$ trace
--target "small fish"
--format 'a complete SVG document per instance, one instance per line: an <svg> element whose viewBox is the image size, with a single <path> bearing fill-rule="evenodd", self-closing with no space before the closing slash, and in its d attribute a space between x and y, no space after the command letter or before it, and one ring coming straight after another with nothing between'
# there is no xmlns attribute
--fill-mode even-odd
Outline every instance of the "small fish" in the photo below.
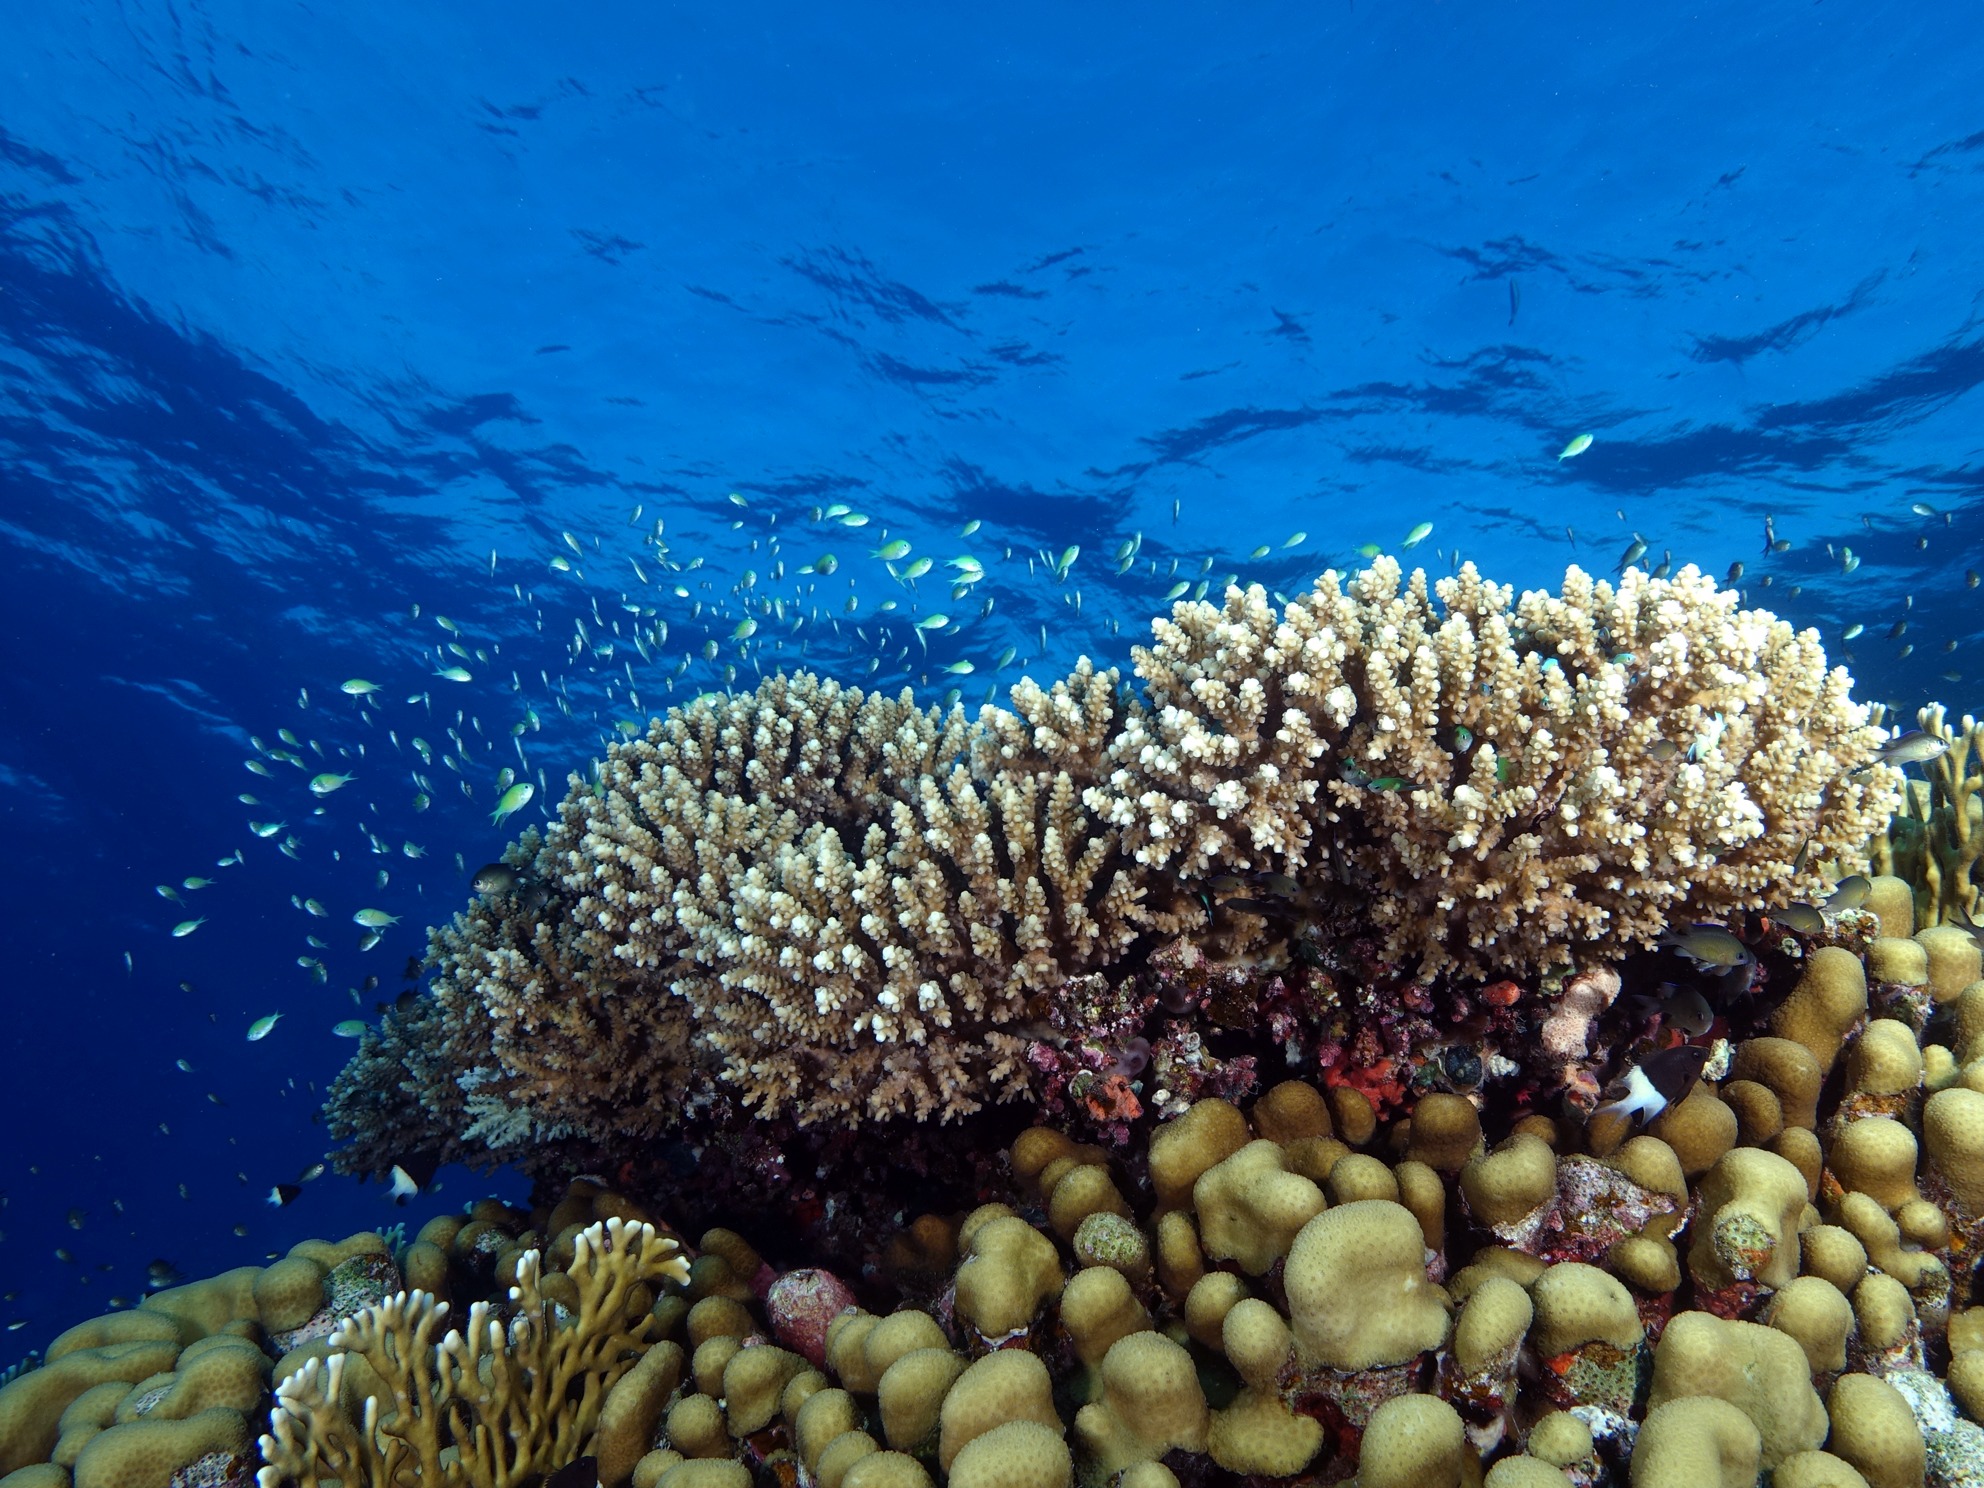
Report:
<svg viewBox="0 0 1984 1488"><path fill-rule="evenodd" d="M182 880L182 888L191 891L196 891L212 885L214 881L203 877L189 876Z"/></svg>
<svg viewBox="0 0 1984 1488"><path fill-rule="evenodd" d="M491 825L498 825L509 816L528 805L535 795L535 787L531 782L523 781L510 785L499 798L491 815Z"/></svg>
<svg viewBox="0 0 1984 1488"><path fill-rule="evenodd" d="M1772 922L1801 935L1815 935L1823 933L1827 926L1824 912L1810 904L1792 903L1770 913Z"/></svg>
<svg viewBox="0 0 1984 1488"><path fill-rule="evenodd" d="M973 662L967 660L959 660L948 664L942 668L943 672L953 675L968 675L975 671Z"/></svg>
<svg viewBox="0 0 1984 1488"><path fill-rule="evenodd" d="M257 759L251 759L244 762L247 769L265 778L274 778L273 772L261 761Z"/></svg>
<svg viewBox="0 0 1984 1488"><path fill-rule="evenodd" d="M342 1038L358 1038L362 1036L368 1026L363 1020L355 1019L341 1021L333 1025L332 1031L335 1036Z"/></svg>
<svg viewBox="0 0 1984 1488"><path fill-rule="evenodd" d="M898 538L887 543L871 551L871 557L893 562L907 556L911 549L911 545L907 540Z"/></svg>
<svg viewBox="0 0 1984 1488"><path fill-rule="evenodd" d="M1864 631L1864 624L1857 622L1845 628L1841 634L1842 641L1850 641L1860 636Z"/></svg>
<svg viewBox="0 0 1984 1488"><path fill-rule="evenodd" d="M1940 758L1948 752L1950 742L1945 738L1918 730L1909 730L1890 739L1877 750L1874 762L1855 770L1853 774L1861 774L1872 768L1874 763L1884 763L1904 767L1910 764L1923 763Z"/></svg>
<svg viewBox="0 0 1984 1488"><path fill-rule="evenodd" d="M353 921L360 926L370 929L381 929L399 924L399 918L379 909L373 908L363 908L353 914Z"/></svg>
<svg viewBox="0 0 1984 1488"><path fill-rule="evenodd" d="M1396 792L1404 789L1407 783L1402 777L1392 776L1385 776L1374 779L1369 782L1369 789L1387 792Z"/></svg>
<svg viewBox="0 0 1984 1488"><path fill-rule="evenodd" d="M916 622L916 629L923 631L941 630L950 623L950 618L947 614L938 613L926 617Z"/></svg>
<svg viewBox="0 0 1984 1488"><path fill-rule="evenodd" d="M1164 603L1174 602L1190 590L1191 584L1187 581L1179 581L1173 585L1163 597Z"/></svg>
<svg viewBox="0 0 1984 1488"><path fill-rule="evenodd" d="M505 863L493 862L477 870L472 880L472 886L479 894L504 894L513 891L518 882L518 876L514 869Z"/></svg>
<svg viewBox="0 0 1984 1488"><path fill-rule="evenodd" d="M1297 531L1282 542L1281 547L1287 549L1299 546L1307 540L1308 534L1304 531Z"/></svg>
<svg viewBox="0 0 1984 1488"><path fill-rule="evenodd" d="M1645 556L1648 551L1648 546L1644 539L1635 532L1633 539L1617 564L1617 571L1622 572Z"/></svg>
<svg viewBox="0 0 1984 1488"><path fill-rule="evenodd" d="M472 674L462 667L457 665L437 670L432 674L444 679L464 684L473 680Z"/></svg>
<svg viewBox="0 0 1984 1488"><path fill-rule="evenodd" d="M1433 530L1433 524L1429 521L1422 521L1414 526L1406 536L1401 547L1408 550L1417 546L1429 536Z"/></svg>
<svg viewBox="0 0 1984 1488"><path fill-rule="evenodd" d="M167 883L155 886L157 894L170 901L177 903L183 903L181 896L175 888Z"/></svg>
<svg viewBox="0 0 1984 1488"><path fill-rule="evenodd" d="M279 1183L272 1187L267 1197L267 1202L274 1207L284 1207L300 1196L301 1190L299 1185L291 1183Z"/></svg>
<svg viewBox="0 0 1984 1488"><path fill-rule="evenodd" d="M1591 447L1594 441L1591 433L1581 433L1570 440L1558 454L1557 459L1561 461L1580 455Z"/></svg>
<svg viewBox="0 0 1984 1488"><path fill-rule="evenodd" d="M1657 738L1649 745L1648 754L1657 762L1666 763L1677 757L1681 752L1680 747L1671 741L1663 738Z"/></svg>
<svg viewBox="0 0 1984 1488"><path fill-rule="evenodd" d="M966 522L960 529L959 536L968 537L976 533L982 525L982 520L974 518Z"/></svg>
<svg viewBox="0 0 1984 1488"><path fill-rule="evenodd" d="M1684 930L1670 930L1659 943L1674 949L1705 971L1722 971L1751 964L1755 957L1735 936L1715 925L1696 925Z"/></svg>
<svg viewBox="0 0 1984 1488"><path fill-rule="evenodd" d="M314 796L324 797L338 790L355 779L355 775L324 772L314 776L307 785Z"/></svg>
<svg viewBox="0 0 1984 1488"><path fill-rule="evenodd" d="M1911 504L1910 510L1913 514L1924 517L1934 517L1943 515L1938 509L1929 503L1922 501L1918 501Z"/></svg>
<svg viewBox="0 0 1984 1488"><path fill-rule="evenodd" d="M344 694L355 697L362 697L374 694L380 690L378 685L368 680L360 678L353 678L342 682L340 689Z"/></svg>
<svg viewBox="0 0 1984 1488"><path fill-rule="evenodd" d="M420 1186L400 1165L396 1164L391 1167L391 1196L396 1204L403 1204L406 1200L419 1194Z"/></svg>
<svg viewBox="0 0 1984 1488"><path fill-rule="evenodd" d="M169 1260L158 1258L149 1262L147 1267L148 1281L148 1289L156 1290L176 1285L182 1277L179 1269Z"/></svg>
<svg viewBox="0 0 1984 1488"><path fill-rule="evenodd" d="M174 938L182 938L191 934L207 921L207 916L181 922L174 926L171 933Z"/></svg>
<svg viewBox="0 0 1984 1488"><path fill-rule="evenodd" d="M306 1184L315 1180L323 1175L327 1166L324 1161L316 1161L306 1166L299 1174L296 1182L300 1184Z"/></svg>
<svg viewBox="0 0 1984 1488"><path fill-rule="evenodd" d="M247 1031L247 1041L254 1042L266 1038L285 1014L278 1012L263 1016L253 1021Z"/></svg>
<svg viewBox="0 0 1984 1488"><path fill-rule="evenodd" d="M1707 1034L1714 1023L1715 1013L1701 993L1693 988L1672 989L1671 994L1657 1005L1655 1010L1661 1018L1663 1027L1676 1029L1686 1038L1695 1038Z"/></svg>
<svg viewBox="0 0 1984 1488"><path fill-rule="evenodd" d="M1607 1099L1593 1110L1593 1116L1615 1113L1649 1121L1659 1116L1667 1107L1680 1101L1693 1087L1707 1061L1710 1051L1706 1046L1683 1044L1654 1054L1630 1066L1622 1079L1606 1089Z"/></svg>
<svg viewBox="0 0 1984 1488"><path fill-rule="evenodd" d="M758 627L757 621L753 618L745 617L733 630L730 638L734 641L741 641L749 639L756 634Z"/></svg>
<svg viewBox="0 0 1984 1488"><path fill-rule="evenodd" d="M905 567L901 572L900 577L905 580L915 580L927 574L933 566L933 560L926 556L917 559Z"/></svg>
<svg viewBox="0 0 1984 1488"><path fill-rule="evenodd" d="M1842 879L1822 906L1826 913L1835 914L1861 908L1865 903L1871 891L1871 880L1864 875L1855 874Z"/></svg>

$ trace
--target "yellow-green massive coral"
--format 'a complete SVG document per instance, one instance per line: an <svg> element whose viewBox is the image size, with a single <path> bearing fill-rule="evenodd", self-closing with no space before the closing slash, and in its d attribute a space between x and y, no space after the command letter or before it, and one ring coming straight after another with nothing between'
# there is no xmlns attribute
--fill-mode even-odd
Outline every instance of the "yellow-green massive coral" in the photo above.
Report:
<svg viewBox="0 0 1984 1488"><path fill-rule="evenodd" d="M703 1089L798 1119L961 1115L1023 1089L1023 1030L1080 973L1125 967L1181 933L1206 929L1206 883L1236 870L1292 875L1319 911L1377 940L1381 958L1420 974L1513 975L1647 945L1672 919L1715 918L1820 887L1812 866L1861 847L1893 808L1896 772L1870 763L1880 737L1817 641L1687 569L1669 582L1630 570L1617 586L1569 569L1561 593L1514 593L1466 568L1436 584L1383 558L1348 581L1334 572L1278 610L1260 589L1229 589L1224 605L1179 604L1134 658L1141 695L1086 663L1049 690L1025 680L975 721L800 674L769 678L750 694L699 697L608 752L595 785L575 784L550 832L511 849L518 888L480 899L433 935L434 997L366 1041L332 1097L333 1128L360 1136L412 1123L457 1157L575 1132L643 1137L682 1118ZM1273 940L1262 919L1223 910L1216 951L1264 950Z"/></svg>

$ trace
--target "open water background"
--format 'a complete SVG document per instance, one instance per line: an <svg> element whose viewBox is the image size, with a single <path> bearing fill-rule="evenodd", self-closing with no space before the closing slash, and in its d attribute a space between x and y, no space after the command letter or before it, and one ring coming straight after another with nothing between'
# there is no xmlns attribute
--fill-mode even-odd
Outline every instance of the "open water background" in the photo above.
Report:
<svg viewBox="0 0 1984 1488"><path fill-rule="evenodd" d="M780 664L982 698L989 682L1061 674L1080 653L1120 663L1174 582L1235 574L1287 592L1431 521L1413 557L1442 572L1462 553L1501 581L1555 585L1568 561L1609 573L1632 538L1721 575L1741 559L1750 601L1840 637L1865 697L1975 707L1981 629L1965 570L1984 566L1981 446L1984 32L1967 6L1147 5L948 7L126 3L0 11L0 1040L0 1323L0 1363L142 1287L153 1256L202 1275L318 1235L426 1216L493 1186L459 1172L397 1215L378 1190L325 1176L280 1211L263 1196L323 1152L315 1096L352 1048L329 1028L395 993L424 926L465 901L464 875L556 799L618 720ZM243 768L284 727L354 782L318 802L289 764L264 781ZM526 706L525 764L551 787L502 831L487 816ZM887 532L938 564L912 591L869 555ZM436 746L427 811L386 730ZM672 561L702 570L661 575L638 540L661 516ZM360 906L402 917L372 952L356 950ZM944 560L967 553L987 576L953 601ZM797 567L829 551L840 568L803 597ZM369 715L337 689L355 676L382 686ZM859 530L808 515L839 502L871 520ZM458 708L465 772L439 765ZM213 877L180 908L153 887ZM671 627L651 662L627 638ZM1063 582L1039 559L1081 547ZM913 620L951 615L919 651ZM1762 554L1765 515L1791 548Z"/></svg>

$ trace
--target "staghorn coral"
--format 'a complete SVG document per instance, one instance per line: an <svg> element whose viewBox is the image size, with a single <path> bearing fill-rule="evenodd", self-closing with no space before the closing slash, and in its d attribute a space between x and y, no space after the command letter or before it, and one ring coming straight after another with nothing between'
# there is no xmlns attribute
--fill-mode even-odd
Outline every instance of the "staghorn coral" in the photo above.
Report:
<svg viewBox="0 0 1984 1488"><path fill-rule="evenodd" d="M405 1488L414 1483L510 1488L574 1459L595 1430L607 1392L641 1355L655 1326L645 1312L661 1279L688 1280L688 1268L676 1244L645 1223L608 1219L576 1234L568 1276L577 1296L568 1316L540 1288L539 1254L526 1251L518 1261L508 1324L487 1302L472 1305L463 1331L442 1332L449 1306L424 1292L400 1293L354 1316L332 1337L329 1357L309 1360L279 1386L268 1433L260 1438L262 1488L336 1481L344 1488ZM361 1359L390 1392L389 1398L367 1395L355 1421L345 1395L348 1359Z"/></svg>
<svg viewBox="0 0 1984 1488"><path fill-rule="evenodd" d="M1142 700L1087 663L1048 690L1025 680L975 722L802 674L769 678L752 694L700 697L609 752L594 786L575 784L550 832L511 849L518 888L480 899L430 938L434 998L367 1039L331 1094L332 1132L359 1141L343 1162L381 1170L395 1149L483 1161L524 1143L589 1151L744 1112L808 1124L961 1117L1064 1076L1092 1085L1076 1056L1111 988L1181 936L1219 962L1315 959L1318 942L1374 941L1367 962L1426 978L1525 975L1644 947L1673 919L1724 917L1819 883L1805 868L1859 847L1891 809L1895 771L1864 766L1880 738L1817 643L1689 569L1670 582L1630 570L1617 587L1569 569L1561 595L1511 592L1467 568L1435 585L1383 558L1347 583L1334 572L1278 612L1259 589L1229 590L1224 607L1180 603L1135 658ZM1127 1036L1149 1001L1132 994L1102 1020ZM1280 886L1242 899L1235 869Z"/></svg>

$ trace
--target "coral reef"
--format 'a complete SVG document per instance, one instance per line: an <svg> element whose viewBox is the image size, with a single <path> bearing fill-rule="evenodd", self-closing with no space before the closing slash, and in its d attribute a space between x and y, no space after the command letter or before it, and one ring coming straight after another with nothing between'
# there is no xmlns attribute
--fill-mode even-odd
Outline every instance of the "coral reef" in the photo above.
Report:
<svg viewBox="0 0 1984 1488"><path fill-rule="evenodd" d="M666 1277L686 1283L690 1273L676 1243L645 1223L615 1217L577 1232L561 1289L544 1287L539 1251L527 1249L517 1258L507 1306L473 1303L462 1328L443 1332L450 1304L422 1290L397 1293L349 1318L328 1340L329 1354L304 1360L279 1385L267 1435L261 1436L261 1488L328 1482L382 1488L417 1483L513 1488L573 1459L599 1428L611 1390L646 1355L656 1284ZM348 1371L367 1402L355 1411L346 1396Z"/></svg>
<svg viewBox="0 0 1984 1488"><path fill-rule="evenodd" d="M1911 884L1917 921L1925 925L1970 925L1984 921L1984 878L1977 867L1984 852L1984 723L1967 714L1953 723L1942 704L1932 704L1918 712L1918 729L1944 745L1944 753L1923 765L1924 780L1909 780L1901 807L1873 848L1871 871L1898 876Z"/></svg>
<svg viewBox="0 0 1984 1488"><path fill-rule="evenodd" d="M347 1170L380 1172L409 1152L485 1163L518 1158L545 1175L612 1163L676 1130L740 1155L761 1138L818 1167L848 1160L817 1135L795 1152L783 1127L840 1129L967 1118L999 1102L1081 1111L1120 1141L1148 1103L1251 1090L1261 1055L1213 1038L1224 1027L1289 1047L1331 1044L1379 1107L1403 1098L1395 1075L1440 1026L1507 1015L1525 980L1548 984L1650 945L1671 922L1722 922L1822 885L1815 867L1859 850L1893 808L1896 772L1872 761L1880 738L1810 632L1798 632L1688 569L1670 581L1632 570L1615 586L1570 569L1561 594L1515 594L1466 568L1435 585L1383 558L1347 582L1333 572L1278 611L1258 588L1176 608L1136 656L1136 688L1086 665L1048 690L1026 681L973 721L802 675L770 677L753 694L700 697L609 752L595 785L576 782L550 832L512 846L515 888L481 898L431 937L432 993L365 1038L327 1107ZM1604 1002L1587 996L1559 1018L1554 1081L1575 1086L1591 1074L1580 1029ZM1462 1085L1512 1073L1459 1051L1450 1078ZM1399 1004L1421 1017L1414 1028L1380 1014ZM1224 972L1286 971L1278 986Z"/></svg>
<svg viewBox="0 0 1984 1488"><path fill-rule="evenodd" d="M431 935L432 986L364 1039L329 1106L348 1171L421 1157L517 1163L541 1180L530 1212L484 1201L391 1249L378 1235L304 1246L76 1327L0 1393L4 1488L400 1488L426 1481L509 1488L595 1477L604 1488L1328 1485L1896 1485L1984 1482L1984 955L1972 933L1976 726L1923 719L1952 744L1882 836L1901 778L1816 643L1688 571L1516 596L1466 569L1436 584L1384 560L1277 609L1257 590L1174 608L1125 680L1088 667L971 720L799 675L673 710L572 790L551 830L511 846L508 882ZM702 1230L690 1249L656 1215Z"/></svg>

